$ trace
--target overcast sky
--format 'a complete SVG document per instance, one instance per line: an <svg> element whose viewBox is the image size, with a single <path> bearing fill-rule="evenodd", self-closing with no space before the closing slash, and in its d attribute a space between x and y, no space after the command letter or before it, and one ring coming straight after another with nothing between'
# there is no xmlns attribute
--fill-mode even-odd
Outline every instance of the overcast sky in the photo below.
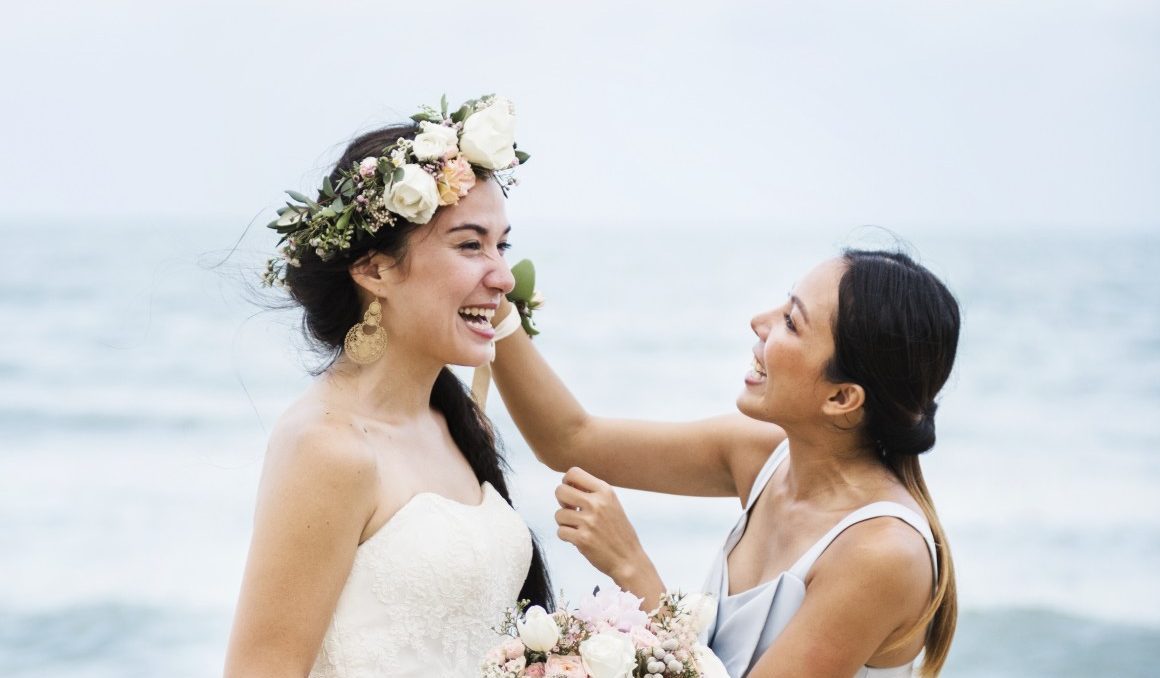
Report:
<svg viewBox="0 0 1160 678"><path fill-rule="evenodd" d="M180 216L242 222L278 204L282 188L310 189L353 133L402 118L446 92L454 102L487 92L506 93L518 106L520 146L533 154L510 208L521 218L557 223L751 222L760 224L879 223L895 227L1102 228L1157 229L1160 213L1160 3L1139 1L779 2L550 3L546 2L145 2L76 1L11 4L0 26L0 196L0 229L27 217L107 220Z"/></svg>

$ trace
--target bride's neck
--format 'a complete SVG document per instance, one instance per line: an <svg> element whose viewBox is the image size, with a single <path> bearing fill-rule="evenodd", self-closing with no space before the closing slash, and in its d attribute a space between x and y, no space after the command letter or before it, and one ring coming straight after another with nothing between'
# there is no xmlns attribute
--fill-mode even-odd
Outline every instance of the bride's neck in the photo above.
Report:
<svg viewBox="0 0 1160 678"><path fill-rule="evenodd" d="M360 365L343 355L324 373L324 377L340 399L353 411L372 418L394 422L401 422L429 414L431 393L436 379L444 365L408 354L388 345L381 358L370 364Z"/></svg>

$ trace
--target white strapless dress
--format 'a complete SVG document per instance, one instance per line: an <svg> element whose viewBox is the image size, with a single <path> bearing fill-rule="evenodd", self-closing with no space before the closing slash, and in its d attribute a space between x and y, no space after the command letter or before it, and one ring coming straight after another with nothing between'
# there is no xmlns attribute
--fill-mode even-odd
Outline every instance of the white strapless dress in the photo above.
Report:
<svg viewBox="0 0 1160 678"><path fill-rule="evenodd" d="M531 562L531 536L524 522L489 483L482 484L482 503L469 506L432 493L416 494L382 528L358 547L354 562L310 676L314 678L463 678L477 676L484 653L503 640L494 630L507 608L515 605Z"/></svg>

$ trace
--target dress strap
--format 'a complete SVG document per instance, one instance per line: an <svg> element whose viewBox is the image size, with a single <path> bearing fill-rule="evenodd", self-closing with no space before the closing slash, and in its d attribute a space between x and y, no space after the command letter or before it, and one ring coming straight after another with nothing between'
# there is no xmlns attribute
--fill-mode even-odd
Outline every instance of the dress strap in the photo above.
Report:
<svg viewBox="0 0 1160 678"><path fill-rule="evenodd" d="M866 505L850 513L809 549L788 571L803 582L810 569L819 557L842 532L853 525L876 517L893 517L902 520L920 533L927 545L930 555L936 582L938 575L938 560L933 535L926 520L911 509L896 502L883 501Z"/></svg>
<svg viewBox="0 0 1160 678"><path fill-rule="evenodd" d="M779 465L788 455L788 437L773 451L759 472L748 495L744 509L747 513L752 507L762 492Z"/></svg>

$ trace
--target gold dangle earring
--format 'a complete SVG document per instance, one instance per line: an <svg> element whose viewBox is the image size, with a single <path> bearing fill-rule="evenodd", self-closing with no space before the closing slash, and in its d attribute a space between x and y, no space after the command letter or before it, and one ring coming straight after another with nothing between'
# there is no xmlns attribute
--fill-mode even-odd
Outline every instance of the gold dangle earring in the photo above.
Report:
<svg viewBox="0 0 1160 678"><path fill-rule="evenodd" d="M380 302L376 299L369 306L364 315L363 321L353 326L347 333L344 344L346 354L356 363L365 365L377 361L383 354L387 343L385 330L380 324L382 316Z"/></svg>

